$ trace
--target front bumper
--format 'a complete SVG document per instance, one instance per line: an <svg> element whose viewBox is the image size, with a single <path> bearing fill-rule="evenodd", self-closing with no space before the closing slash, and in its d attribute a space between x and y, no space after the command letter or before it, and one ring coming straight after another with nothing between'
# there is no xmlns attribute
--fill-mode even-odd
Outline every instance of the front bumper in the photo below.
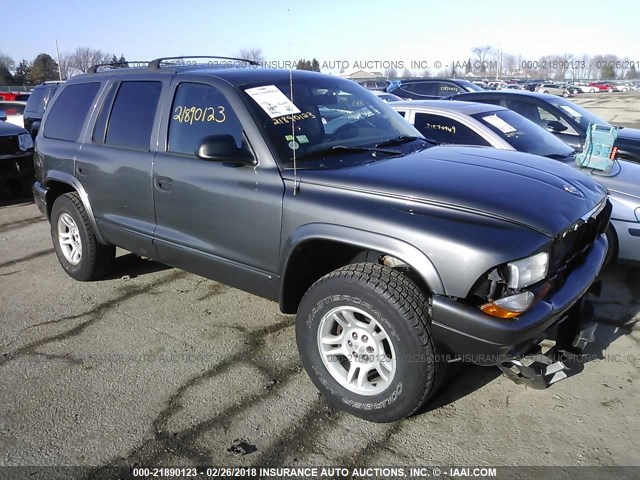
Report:
<svg viewBox="0 0 640 480"><path fill-rule="evenodd" d="M502 320L483 313L478 308L462 304L446 296L436 295L432 296L432 331L435 341L442 345L449 351L472 363L483 365L496 365L508 361L515 356L524 354L543 339L548 338L546 334L567 319L572 306L578 302L589 289L602 268L607 253L607 241L604 235L599 236L584 259L567 277L561 288L549 295L546 299L539 302L526 314L511 320Z"/></svg>
<svg viewBox="0 0 640 480"><path fill-rule="evenodd" d="M35 182L32 187L32 191L34 200L40 211L44 216L48 218L47 195L48 189L42 186L39 182Z"/></svg>

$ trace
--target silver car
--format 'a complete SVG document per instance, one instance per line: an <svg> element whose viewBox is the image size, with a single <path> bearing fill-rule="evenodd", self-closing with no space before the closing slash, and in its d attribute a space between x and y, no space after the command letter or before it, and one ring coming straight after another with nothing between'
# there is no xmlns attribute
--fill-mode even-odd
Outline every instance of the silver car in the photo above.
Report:
<svg viewBox="0 0 640 480"><path fill-rule="evenodd" d="M482 145L505 150L516 150L555 159L571 165L596 179L609 190L613 210L610 229L607 233L610 241L610 258L617 257L624 260L640 261L640 164L617 159L609 174L576 166L574 161L575 151L548 131L515 112L500 106L460 101L426 101L396 102L389 104L428 139L443 144L455 144Z"/></svg>

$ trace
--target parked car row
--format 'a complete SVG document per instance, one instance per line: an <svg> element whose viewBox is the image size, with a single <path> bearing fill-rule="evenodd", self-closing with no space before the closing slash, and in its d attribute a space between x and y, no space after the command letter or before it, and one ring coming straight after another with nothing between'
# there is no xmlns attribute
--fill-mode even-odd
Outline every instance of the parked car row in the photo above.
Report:
<svg viewBox="0 0 640 480"><path fill-rule="evenodd" d="M53 81L44 83L35 87L31 92L0 92L0 109L0 187L7 187L13 195L29 194L34 181L33 148L33 141L37 135L42 117L49 101L62 82Z"/></svg>

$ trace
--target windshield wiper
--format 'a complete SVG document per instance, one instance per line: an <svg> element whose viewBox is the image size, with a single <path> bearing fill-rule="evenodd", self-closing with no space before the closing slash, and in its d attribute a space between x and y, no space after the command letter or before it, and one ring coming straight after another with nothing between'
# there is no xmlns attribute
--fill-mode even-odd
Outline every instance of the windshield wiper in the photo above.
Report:
<svg viewBox="0 0 640 480"><path fill-rule="evenodd" d="M578 152L574 150L574 151L570 153L565 155L561 154L552 154L546 155L548 158L556 160L561 160L569 158L573 156Z"/></svg>
<svg viewBox="0 0 640 480"><path fill-rule="evenodd" d="M421 137L404 135L397 137L393 138L380 142L375 145L375 148L401 144L408 143L412 141L419 140L430 143L434 145L439 145L439 142L438 142Z"/></svg>
<svg viewBox="0 0 640 480"><path fill-rule="evenodd" d="M315 157L334 155L342 153L360 153L365 152L382 153L392 155L397 155L403 153L395 150L382 149L377 147L364 147L352 146L338 145L330 148L315 150L296 156L296 160L302 160Z"/></svg>

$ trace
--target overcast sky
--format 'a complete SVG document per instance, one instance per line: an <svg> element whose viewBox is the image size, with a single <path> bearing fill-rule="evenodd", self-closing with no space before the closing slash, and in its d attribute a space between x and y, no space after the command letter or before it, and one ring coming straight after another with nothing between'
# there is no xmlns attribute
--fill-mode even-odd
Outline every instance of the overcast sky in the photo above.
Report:
<svg viewBox="0 0 640 480"><path fill-rule="evenodd" d="M322 61L396 61L450 62L471 57L471 47L486 45L500 46L505 53L521 54L524 60L535 60L546 54L614 54L640 62L640 4L637 0L548 2L513 0L457 0L453 1L411 0L378 2L354 0L318 0L311 2L284 0L265 1L167 0L66 0L47 1L25 0L16 5L15 16L5 11L3 27L0 31L0 51L18 62L23 58L31 60L39 53L47 53L56 58L55 42L57 38L61 53L70 52L80 45L123 55L129 60L146 60L160 56L181 55L232 55L242 48L261 47L267 60L284 60L315 57Z"/></svg>

